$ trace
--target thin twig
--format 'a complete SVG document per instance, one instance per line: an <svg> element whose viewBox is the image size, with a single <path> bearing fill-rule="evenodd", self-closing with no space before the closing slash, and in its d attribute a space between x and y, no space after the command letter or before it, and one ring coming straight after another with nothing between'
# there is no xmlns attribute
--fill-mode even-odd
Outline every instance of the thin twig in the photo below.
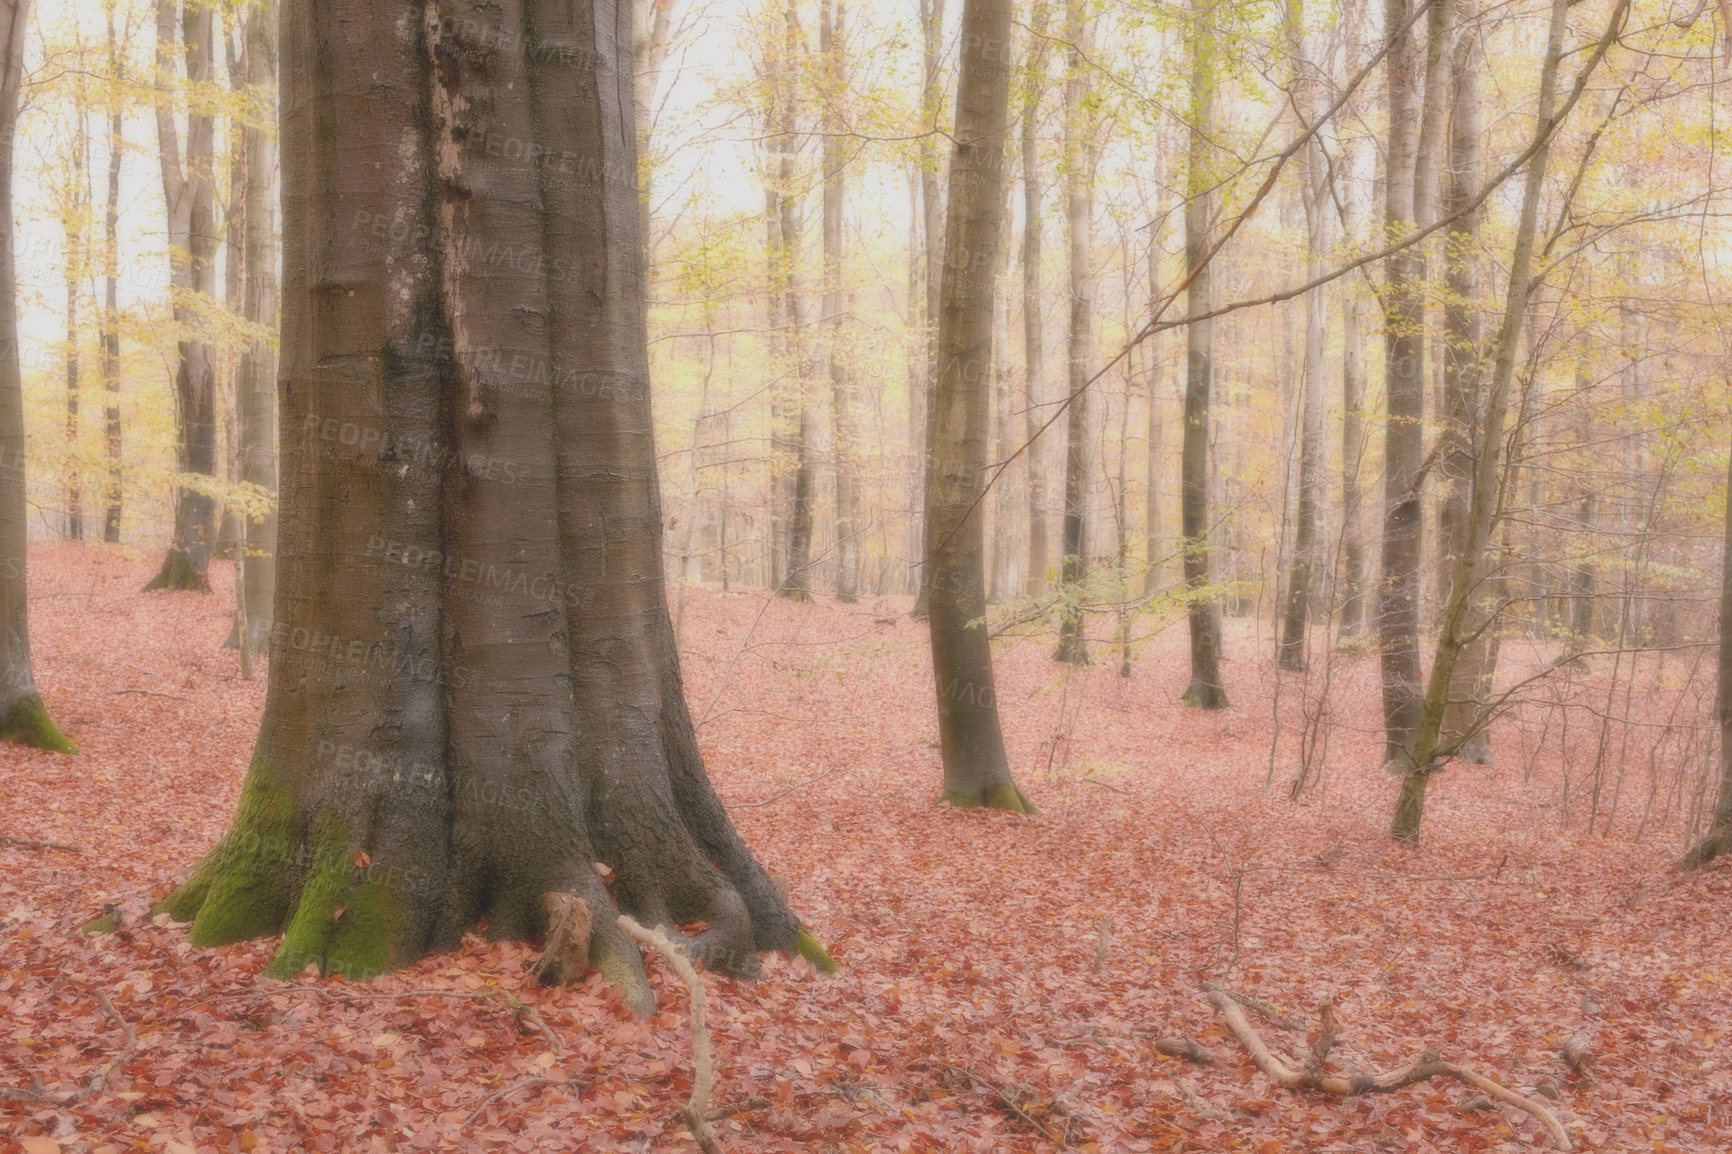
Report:
<svg viewBox="0 0 1732 1154"><path fill-rule="evenodd" d="M552 1078L539 1076L524 1079L495 1091L482 1098L463 1123L464 1130L471 1125L487 1106L496 1100L521 1090L543 1085L568 1085L578 1089L582 1088L571 1078Z"/></svg>
<svg viewBox="0 0 1732 1154"><path fill-rule="evenodd" d="M842 767L837 766L815 777L792 786L766 799L758 801L730 803L723 803L723 807L727 809L760 807L772 804L799 790L820 782L838 772L842 772Z"/></svg>

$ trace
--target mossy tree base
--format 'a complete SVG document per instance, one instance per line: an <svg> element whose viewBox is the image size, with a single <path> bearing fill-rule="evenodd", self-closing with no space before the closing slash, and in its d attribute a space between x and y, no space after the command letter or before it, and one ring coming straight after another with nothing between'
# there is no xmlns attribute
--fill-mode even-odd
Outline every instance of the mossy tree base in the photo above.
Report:
<svg viewBox="0 0 1732 1154"><path fill-rule="evenodd" d="M978 792L949 787L944 790L941 799L944 803L960 808L992 808L1020 814L1035 814L1038 809L1013 782L1000 782L986 787Z"/></svg>
<svg viewBox="0 0 1732 1154"><path fill-rule="evenodd" d="M426 889L405 883L405 871L377 866L338 820L326 818L313 827L267 765L255 759L246 777L232 828L183 884L151 911L190 924L189 944L210 948L282 933L283 938L263 976L291 981L311 964L323 975L363 981L416 960L430 947L404 931L406 905L427 898ZM607 915L592 925L587 963L621 991L623 1004L640 1018L654 1012L655 1001L638 949ZM735 976L756 976L755 951L718 951L701 936L681 939L695 958ZM766 947L808 960L824 974L839 973L839 966L810 932L798 927L784 942ZM615 910L608 891L594 874L584 880L585 896L597 909ZM582 971L551 974L551 984L580 980Z"/></svg>
<svg viewBox="0 0 1732 1154"><path fill-rule="evenodd" d="M171 547L158 574L144 587L144 591L194 591L209 593L211 589L207 572L197 565L186 551Z"/></svg>
<svg viewBox="0 0 1732 1154"><path fill-rule="evenodd" d="M18 699L0 722L0 741L61 753L72 754L77 752L77 747L59 729L52 720L39 694L32 692Z"/></svg>

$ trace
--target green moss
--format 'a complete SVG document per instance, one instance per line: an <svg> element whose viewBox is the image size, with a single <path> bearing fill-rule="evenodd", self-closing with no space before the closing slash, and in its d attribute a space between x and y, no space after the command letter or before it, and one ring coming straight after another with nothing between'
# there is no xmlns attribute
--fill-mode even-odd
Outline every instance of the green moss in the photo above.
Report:
<svg viewBox="0 0 1732 1154"><path fill-rule="evenodd" d="M80 927L80 932L85 935L109 934L114 932L118 929L120 921L120 911L113 903L109 903L102 914L91 920Z"/></svg>
<svg viewBox="0 0 1732 1154"><path fill-rule="evenodd" d="M158 574L145 586L143 591L196 591L208 593L211 589L207 576L194 566L189 555L183 549L171 548Z"/></svg>
<svg viewBox="0 0 1732 1154"><path fill-rule="evenodd" d="M219 845L199 864L192 877L152 911L195 924L188 938L192 945L203 947L223 945L280 932L288 907L288 870L296 849L298 836L295 799L279 784L269 764L255 759L245 779L232 826Z"/></svg>
<svg viewBox="0 0 1732 1154"><path fill-rule="evenodd" d="M822 974L840 974L840 967L822 944L807 930L801 929L796 940L794 953L812 963Z"/></svg>
<svg viewBox="0 0 1732 1154"><path fill-rule="evenodd" d="M592 936L589 962L607 981L621 992L623 1004L640 1020L655 1012L655 997L644 970L641 957L623 931L617 929L609 933L596 933Z"/></svg>
<svg viewBox="0 0 1732 1154"><path fill-rule="evenodd" d="M51 719L39 694L33 692L19 698L0 723L0 740L29 747L68 754L77 753L77 748L58 728Z"/></svg>
<svg viewBox="0 0 1732 1154"><path fill-rule="evenodd" d="M284 980L296 977L309 962L317 964L323 975L339 974L354 980L366 980L390 967L400 920L396 905L381 880L366 880L354 865L347 835L337 822L326 823L315 844L312 863L281 945L265 975Z"/></svg>

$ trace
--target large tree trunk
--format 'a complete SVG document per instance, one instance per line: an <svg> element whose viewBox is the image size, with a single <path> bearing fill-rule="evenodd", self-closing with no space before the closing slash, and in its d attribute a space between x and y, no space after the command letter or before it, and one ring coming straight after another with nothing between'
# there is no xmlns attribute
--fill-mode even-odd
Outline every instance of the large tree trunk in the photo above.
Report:
<svg viewBox="0 0 1732 1154"><path fill-rule="evenodd" d="M820 49L824 63L824 146L823 228L825 356L830 380L836 516L837 574L835 585L838 600L848 604L857 600L859 552L854 466L854 389L851 360L843 342L846 296L843 273L843 214L846 197L846 164L842 105L847 82L844 0L821 0Z"/></svg>
<svg viewBox="0 0 1732 1154"><path fill-rule="evenodd" d="M242 350L236 382L240 479L272 502L255 515L242 517L242 595L249 653L265 651L270 639L276 578L277 496L276 351L269 339L253 339ZM251 124L242 131L245 156L244 262L243 317L256 330L276 327L278 302L275 242L277 157L274 131ZM278 55L276 0L264 0L247 18L246 83L261 110L273 110Z"/></svg>
<svg viewBox="0 0 1732 1154"><path fill-rule="evenodd" d="M1422 524L1420 484L1425 388L1423 267L1411 246L1386 257L1384 286L1386 425L1384 459L1384 508L1380 581L1377 587L1376 607L1386 733L1385 762L1400 770L1407 769L1422 706L1423 678L1418 644L1419 608L1418 590ZM1421 70L1416 42L1409 27L1409 0L1386 0L1385 23L1390 44L1386 59L1389 121L1385 169L1384 232L1392 240L1411 232L1415 221L1415 169L1418 156Z"/></svg>
<svg viewBox="0 0 1732 1154"><path fill-rule="evenodd" d="M942 284L932 449L926 482L926 520L931 548L927 560L931 639L944 774L943 799L958 806L988 806L1024 813L1030 807L1012 780L999 721L988 633L982 623L985 616L983 483L987 463L995 293L1008 110L1012 0L965 0Z"/></svg>
<svg viewBox="0 0 1732 1154"><path fill-rule="evenodd" d="M1457 0L1462 5L1453 72L1454 89L1450 122L1448 180L1442 207L1445 215L1461 214L1447 229L1444 381L1442 445L1437 466L1444 493L1439 513L1439 587L1445 597L1466 536L1473 465L1473 433L1478 417L1483 350L1480 314L1480 211L1463 212L1480 190L1480 58L1477 29L1468 0ZM1489 633L1468 645L1460 657L1443 727L1444 740L1460 742L1459 758L1474 764L1489 764L1491 757L1489 730L1473 721L1489 685L1491 642ZM1484 596L1476 596L1470 605L1469 629L1476 630L1482 622L1477 611Z"/></svg>
<svg viewBox="0 0 1732 1154"><path fill-rule="evenodd" d="M753 973L758 951L781 948L831 966L740 840L705 775L684 696L665 594L636 201L629 0L504 3L463 21L404 21L401 7L373 0L289 0L283 18L284 281L281 565L266 710L232 830L164 906L203 946L286 932L268 974L291 978L308 964L361 977L452 946L481 921L493 938L532 938L548 929L544 893L573 892L598 910L588 956L645 1013L653 1003L637 951L608 915L615 907L647 924L709 925L692 938L693 953L720 971ZM492 136L540 141L550 162L530 167L474 146ZM510 365L550 366L547 386L526 387ZM529 42L533 53L489 50ZM611 893L594 863L612 867Z"/></svg>
<svg viewBox="0 0 1732 1154"><path fill-rule="evenodd" d="M1210 456L1213 321L1201 320L1188 325L1185 405L1181 468L1181 532L1183 539L1183 571L1188 593L1188 621L1190 645L1190 678L1184 702L1202 709L1225 708L1229 703L1221 678L1222 623L1219 603L1209 588L1212 579L1209 547L1210 491L1214 472ZM1205 313L1212 304L1212 274L1207 264L1214 174L1213 155L1214 116L1218 79L1216 34L1209 6L1193 5L1188 27L1191 55L1191 121L1188 129L1187 196L1184 217L1186 267L1195 271L1187 290L1186 311L1193 316Z"/></svg>
<svg viewBox="0 0 1732 1154"><path fill-rule="evenodd" d="M178 336L178 362L175 376L177 467L181 473L215 477L217 416L215 367L211 349L194 332L200 323L197 309L184 299L193 294L214 297L216 237L214 215L214 119L209 102L195 92L189 100L184 151L180 142L170 82L174 73L176 6L174 0L157 0L157 122L164 194L167 207L172 284L178 297L174 310ZM195 486L182 486L177 497L173 537L159 573L145 588L209 590L208 565L214 529L215 500ZM212 65L214 13L210 8L188 4L181 14L179 42L188 85L205 85Z"/></svg>
<svg viewBox="0 0 1732 1154"><path fill-rule="evenodd" d="M15 236L12 207L12 173L29 5L27 0L0 1L0 167L0 740L69 752L72 748L50 720L34 684L29 651L26 575L27 553L27 466L16 300ZM75 395L76 360L74 323L76 300L68 235L68 399Z"/></svg>
<svg viewBox="0 0 1732 1154"><path fill-rule="evenodd" d="M1087 54L1090 23L1085 15L1082 0L1066 0L1066 36L1070 46L1064 94L1066 213L1070 309L1067 350L1068 389L1061 569L1064 604L1055 659L1074 665L1088 664L1080 586L1087 572L1090 398L1086 386L1092 370L1094 286L1090 268L1092 227L1093 133L1087 108L1089 89Z"/></svg>
<svg viewBox="0 0 1732 1154"><path fill-rule="evenodd" d="M1041 291L1043 184L1039 160L1038 116L1045 79L1049 9L1046 0L1035 0L1021 106L1021 155L1024 190L1024 229L1022 249L1022 301L1025 372L1024 423L1029 532L1027 577L1024 592L1032 598L1045 595L1050 565L1046 501L1046 474L1037 434L1043 421L1040 408L1044 391L1044 351Z"/></svg>
<svg viewBox="0 0 1732 1154"><path fill-rule="evenodd" d="M0 149L0 740L63 752L76 750L52 722L34 683L29 646L26 569L27 562L26 445L18 338L12 187L13 160L28 13L28 0L0 0Z"/></svg>

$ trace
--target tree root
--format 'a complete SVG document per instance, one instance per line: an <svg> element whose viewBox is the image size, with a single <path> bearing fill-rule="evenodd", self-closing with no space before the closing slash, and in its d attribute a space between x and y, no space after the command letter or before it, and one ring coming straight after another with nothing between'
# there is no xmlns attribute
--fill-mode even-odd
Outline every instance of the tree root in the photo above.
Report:
<svg viewBox="0 0 1732 1154"><path fill-rule="evenodd" d="M1442 1059L1436 1049L1429 1047L1407 1066L1384 1073L1346 1077L1322 1072L1324 1063L1335 1040L1336 1029L1333 1002L1326 997L1320 1005L1321 1029L1303 1069L1292 1069L1272 1054L1245 1016L1234 996L1218 987L1206 992L1209 1002L1264 1075L1290 1090L1317 1090L1342 1097L1391 1092L1440 1075L1457 1079L1499 1102L1521 1109L1535 1118L1547 1132L1558 1150L1573 1149L1567 1133L1548 1108L1508 1089L1478 1073Z"/></svg>

